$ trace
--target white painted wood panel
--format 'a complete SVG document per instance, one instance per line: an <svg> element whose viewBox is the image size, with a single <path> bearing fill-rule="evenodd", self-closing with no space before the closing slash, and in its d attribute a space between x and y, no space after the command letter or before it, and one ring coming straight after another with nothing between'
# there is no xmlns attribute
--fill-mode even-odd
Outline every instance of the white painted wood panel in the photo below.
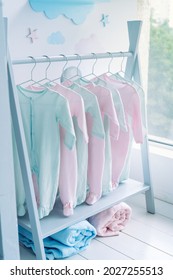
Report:
<svg viewBox="0 0 173 280"><path fill-rule="evenodd" d="M164 201L160 201L162 200L155 199L155 201L156 213L157 213L171 219L173 219L173 204L167 203ZM135 196L131 197L126 200L128 204L144 209L145 209L145 195L140 193Z"/></svg>
<svg viewBox="0 0 173 280"><path fill-rule="evenodd" d="M150 246L146 243L140 241L135 238L131 237L126 234L122 233L118 236L114 237L107 237L104 242L105 244L122 253L134 259L139 260L149 260L147 259L156 260L173 260L173 257L170 256L154 247Z"/></svg>
<svg viewBox="0 0 173 280"><path fill-rule="evenodd" d="M106 245L104 243L105 238L100 238L97 240L98 239L93 240L90 246L86 250L79 254L90 260L125 260L132 259L125 255Z"/></svg>
<svg viewBox="0 0 173 280"><path fill-rule="evenodd" d="M20 255L22 260L36 260L36 256L32 253L32 251L22 246L20 246ZM84 260L86 259L82 256L78 254L76 255L75 255L66 259L70 260Z"/></svg>
<svg viewBox="0 0 173 280"><path fill-rule="evenodd" d="M148 226L142 223L143 222L136 221L132 219L128 226L125 230L124 232L133 237L152 246L169 254L172 254L172 258L173 256L173 236L170 235L160 231L150 226Z"/></svg>
<svg viewBox="0 0 173 280"><path fill-rule="evenodd" d="M150 214L146 212L141 208L136 208L132 207L132 212L133 210L132 216L134 221L135 220L141 222L147 226L148 226L152 227L169 235L173 236L173 220L156 213L155 215Z"/></svg>

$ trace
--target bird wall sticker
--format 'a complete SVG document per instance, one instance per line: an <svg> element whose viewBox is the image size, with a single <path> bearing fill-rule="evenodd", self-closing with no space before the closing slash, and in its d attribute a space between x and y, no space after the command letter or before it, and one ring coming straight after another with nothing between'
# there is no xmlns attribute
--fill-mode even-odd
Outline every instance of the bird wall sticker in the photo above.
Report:
<svg viewBox="0 0 173 280"><path fill-rule="evenodd" d="M76 24L80 24L84 22L87 17L87 16L92 10L95 4L100 3L106 2L110 2L112 0L29 0L29 3L32 9L37 12L44 12L47 18L52 19L53 19L61 15L63 15L69 19L74 23Z"/></svg>
<svg viewBox="0 0 173 280"><path fill-rule="evenodd" d="M101 23L102 21L103 27L107 27L106 26L109 22L109 15L102 14Z"/></svg>
<svg viewBox="0 0 173 280"><path fill-rule="evenodd" d="M34 41L38 39L37 33L37 29L34 29L28 28L28 35L26 37L30 39L31 43L32 43L36 42Z"/></svg>

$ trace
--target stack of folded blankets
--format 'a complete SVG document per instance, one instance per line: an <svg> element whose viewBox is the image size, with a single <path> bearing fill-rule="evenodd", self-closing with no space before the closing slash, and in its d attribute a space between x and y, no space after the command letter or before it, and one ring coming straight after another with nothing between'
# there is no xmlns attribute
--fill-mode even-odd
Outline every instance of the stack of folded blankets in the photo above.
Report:
<svg viewBox="0 0 173 280"><path fill-rule="evenodd" d="M43 240L47 260L61 259L66 258L79 253L84 250L90 245L91 241L96 235L101 236L112 236L119 235L120 231L122 231L130 220L132 211L130 206L123 202L118 204L95 215L91 217L86 220L80 222L56 233L48 237ZM20 226L19 227L19 239L21 243L28 248L31 248L35 254L35 249L31 232L27 231L27 230Z"/></svg>

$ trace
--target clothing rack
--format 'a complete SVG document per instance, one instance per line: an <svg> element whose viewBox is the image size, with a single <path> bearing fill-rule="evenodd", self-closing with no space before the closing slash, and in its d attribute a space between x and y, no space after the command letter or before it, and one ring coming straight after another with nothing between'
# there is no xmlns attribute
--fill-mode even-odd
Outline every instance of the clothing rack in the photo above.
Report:
<svg viewBox="0 0 173 280"><path fill-rule="evenodd" d="M18 234L17 225L16 203L15 196L14 166L13 163L12 136L11 121L11 117L9 101L9 97L7 67L7 39L6 35L7 25L7 21L3 19L2 8L2 4L0 0L0 36L1 40L0 47L0 88L0 140L0 193L0 258L14 260L19 258Z"/></svg>
<svg viewBox="0 0 173 280"><path fill-rule="evenodd" d="M155 213L153 190L151 182L150 173L147 136L145 137L144 142L141 146L144 182L140 182L130 179L127 180L120 188L106 196L103 196L98 202L91 206L83 204L76 207L73 215L67 218L62 216L62 210L57 203L51 213L46 217L39 221L31 173L27 151L18 97L17 97L15 84L13 74L12 64L16 64L39 63L48 62L48 58L39 57L34 59L29 58L11 61L9 52L7 49L7 62L8 84L10 104L11 113L19 158L26 197L26 201L28 208L28 214L18 219L19 225L32 232L37 259L46 259L43 243L43 238L48 236L87 218L114 205L114 204L124 200L129 197L138 193L145 192L147 212ZM127 52L115 52L111 53L112 57L127 57L125 73L128 77L135 80L139 84L141 83L139 62L138 55L138 47L139 39L142 23L141 21L128 21L129 49ZM54 62L58 61L75 60L80 59L75 55L64 56L60 55L59 56L49 57L49 61ZM110 53L100 53L96 55L97 59L106 58L110 58ZM90 54L79 57L83 60L95 59L95 55Z"/></svg>

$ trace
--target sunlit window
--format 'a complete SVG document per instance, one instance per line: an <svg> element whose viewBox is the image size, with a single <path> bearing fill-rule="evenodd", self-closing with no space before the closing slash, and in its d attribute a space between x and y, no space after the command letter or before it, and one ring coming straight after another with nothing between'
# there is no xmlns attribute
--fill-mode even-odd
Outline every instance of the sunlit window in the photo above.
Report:
<svg viewBox="0 0 173 280"><path fill-rule="evenodd" d="M154 139L168 143L173 144L173 0L166 0L162 1L156 0L150 0L151 11L150 24L150 42L149 57L148 80L148 125L149 133L152 137Z"/></svg>

